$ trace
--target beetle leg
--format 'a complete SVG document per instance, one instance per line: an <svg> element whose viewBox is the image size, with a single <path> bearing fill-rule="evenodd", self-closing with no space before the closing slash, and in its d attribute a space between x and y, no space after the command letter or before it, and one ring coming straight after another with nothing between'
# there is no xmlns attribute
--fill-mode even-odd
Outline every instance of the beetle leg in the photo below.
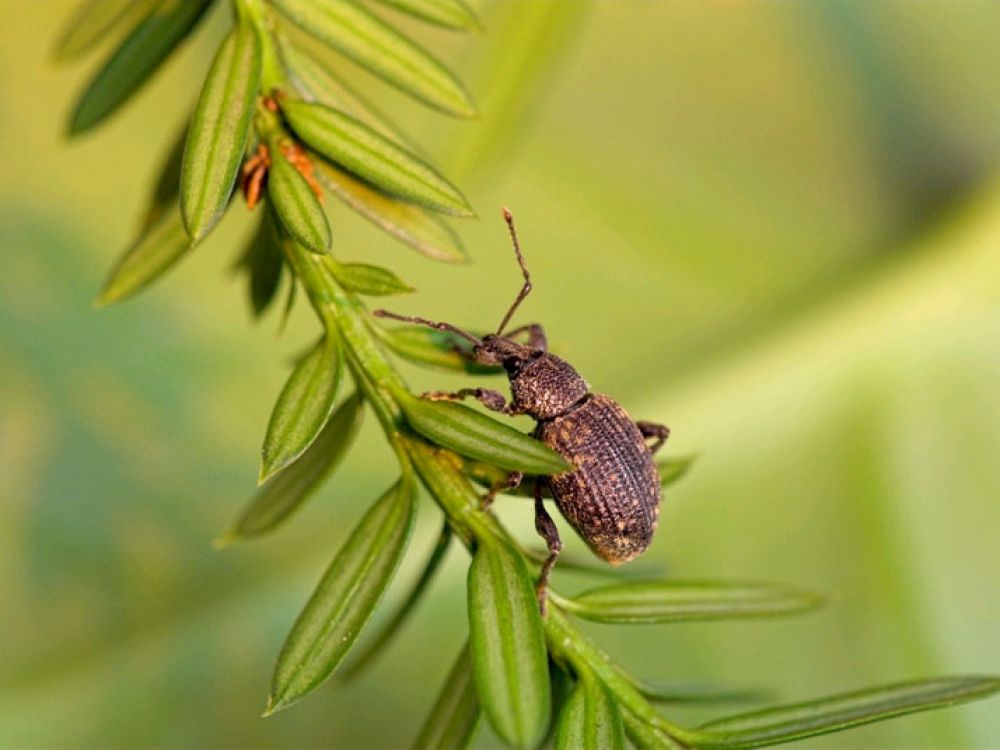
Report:
<svg viewBox="0 0 1000 750"><path fill-rule="evenodd" d="M483 511L487 510L491 505L497 494L517 488L521 483L524 477L522 472L515 471L507 474L505 479L498 481L491 485L487 492L481 497L480 506Z"/></svg>
<svg viewBox="0 0 1000 750"><path fill-rule="evenodd" d="M661 424L645 421L637 421L636 425L640 431L644 438L656 438L656 441L648 447L652 455L654 454L663 446L670 434L670 429L666 426Z"/></svg>
<svg viewBox="0 0 1000 750"><path fill-rule="evenodd" d="M528 346L546 352L548 351L547 338L543 328L540 324L528 324L514 329L504 334L504 338L511 339L518 334L528 332Z"/></svg>
<svg viewBox="0 0 1000 750"><path fill-rule="evenodd" d="M535 529L543 537L550 553L542 566L536 586L536 593L541 614L545 616L546 610L547 590L551 571L562 549L562 544L556 524L544 507L542 500L542 481L537 481L535 489Z"/></svg>
<svg viewBox="0 0 1000 750"><path fill-rule="evenodd" d="M479 388L467 388L454 392L432 391L423 394L423 398L430 400L444 400L455 401L470 397L474 397L491 410L513 416L524 413L512 404L508 404L503 394L496 390Z"/></svg>

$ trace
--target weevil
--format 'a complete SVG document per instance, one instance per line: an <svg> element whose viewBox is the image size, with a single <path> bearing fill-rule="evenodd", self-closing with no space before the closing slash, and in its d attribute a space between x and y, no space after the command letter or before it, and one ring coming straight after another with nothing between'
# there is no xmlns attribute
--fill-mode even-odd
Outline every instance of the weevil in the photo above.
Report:
<svg viewBox="0 0 1000 750"><path fill-rule="evenodd" d="M455 392L429 392L424 397L437 400L457 400L473 397L494 411L510 415L528 415L536 421L534 436L563 456L575 468L563 473L537 478L534 487L535 527L548 546L548 556L543 563L536 588L543 613L548 579L563 545L556 525L542 503L546 492L553 498L563 516L596 554L613 565L624 563L643 553L651 542L658 521L660 501L660 482L653 456L670 436L667 426L645 421L634 421L612 397L593 392L572 365L548 351L546 335L540 324L530 324L504 332L517 309L533 289L510 210L502 209L524 282L495 333L480 338L452 324L377 310L374 314L453 333L474 344L470 355L478 364L502 366L510 382L511 402L497 390L469 387ZM494 485L483 499L486 506L500 490L517 488L524 476L514 471L502 484ZM526 335L526 344L514 339Z"/></svg>

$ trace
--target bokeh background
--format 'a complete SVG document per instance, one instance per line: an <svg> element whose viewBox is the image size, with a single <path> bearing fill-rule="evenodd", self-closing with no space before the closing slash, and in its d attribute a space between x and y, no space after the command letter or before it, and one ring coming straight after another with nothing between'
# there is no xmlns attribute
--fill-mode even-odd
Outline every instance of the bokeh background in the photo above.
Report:
<svg viewBox="0 0 1000 750"><path fill-rule="evenodd" d="M783 701L940 672L1000 672L1000 4L973 0L756 2L505 1L479 3L486 32L465 37L401 22L458 69L482 106L479 121L450 122L351 72L469 195L481 219L455 223L474 261L468 266L435 265L382 236L338 205L330 205L340 257L388 264L421 290L393 307L484 328L495 323L520 283L496 207L508 203L516 214L537 287L521 316L546 322L556 350L574 362L596 389L614 393L635 416L671 424L670 453L700 455L692 474L668 493L656 545L636 566L685 576L785 581L830 594L829 605L808 618L762 623L590 629L607 650L643 677L770 688ZM333 681L293 709L261 721L273 660L287 630L340 540L389 479L391 462L372 422L336 476L292 523L267 540L215 553L209 543L253 491L260 439L291 358L315 333L311 312L301 303L282 337L275 314L254 325L232 265L252 225L241 210L161 284L133 301L99 313L90 307L105 272L131 236L159 162L187 113L227 19L220 10L119 117L71 145L62 130L75 97L103 54L71 70L54 67L48 51L73 4L59 0L3 0L0 20L0 748L394 748L408 745L464 637L464 553L457 549L408 629L370 673L348 687ZM810 748L992 748L1000 746L1000 702L995 700L801 743ZM397 584L414 577L439 521L427 502ZM530 504L500 502L502 517L530 540ZM450 387L456 380L407 369L415 388ZM672 715L693 722L713 714L687 709ZM569 590L582 581L563 571L555 583ZM485 727L476 746L498 744Z"/></svg>

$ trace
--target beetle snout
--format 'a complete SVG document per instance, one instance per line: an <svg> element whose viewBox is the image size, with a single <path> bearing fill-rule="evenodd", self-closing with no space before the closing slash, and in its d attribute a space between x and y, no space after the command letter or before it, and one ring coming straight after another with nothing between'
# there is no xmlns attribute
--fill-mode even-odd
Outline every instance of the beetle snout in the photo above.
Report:
<svg viewBox="0 0 1000 750"><path fill-rule="evenodd" d="M503 361L501 354L493 344L494 342L489 340L490 336L486 336L481 344L477 344L473 349L473 354L477 362L484 365L501 365Z"/></svg>

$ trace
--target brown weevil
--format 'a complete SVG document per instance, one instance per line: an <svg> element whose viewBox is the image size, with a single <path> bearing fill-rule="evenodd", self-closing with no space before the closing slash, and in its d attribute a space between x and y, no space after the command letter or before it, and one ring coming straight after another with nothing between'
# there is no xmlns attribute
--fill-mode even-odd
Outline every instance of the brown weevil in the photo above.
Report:
<svg viewBox="0 0 1000 750"><path fill-rule="evenodd" d="M374 314L454 333L473 343L471 357L481 365L501 365L509 378L512 397L508 404L503 394L492 389L466 388L453 393L431 392L425 398L455 400L473 397L494 411L510 415L528 415L536 420L535 436L574 465L573 470L535 480L536 529L548 545L549 555L542 567L536 590L544 614L547 579L563 546L556 525L541 501L547 490L567 520L595 553L614 566L631 560L647 549L657 525L660 500L660 482L653 456L665 443L670 431L665 425L633 420L617 402L607 395L591 393L586 382L568 362L548 352L544 330L539 324L529 324L504 333L507 323L533 288L509 209L502 209L525 283L494 333L479 338L451 324L377 310ZM483 499L487 505L498 491L515 488L524 477L516 471L503 484L493 487ZM526 333L526 344L514 339Z"/></svg>

